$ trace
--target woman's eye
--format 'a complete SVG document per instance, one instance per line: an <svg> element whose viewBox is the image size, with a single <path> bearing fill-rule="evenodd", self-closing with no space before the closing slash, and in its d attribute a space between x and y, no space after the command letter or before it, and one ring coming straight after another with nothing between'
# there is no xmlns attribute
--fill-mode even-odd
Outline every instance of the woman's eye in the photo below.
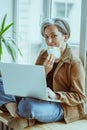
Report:
<svg viewBox="0 0 87 130"><path fill-rule="evenodd" d="M49 38L47 37L49 36L44 36L45 39Z"/></svg>
<svg viewBox="0 0 87 130"><path fill-rule="evenodd" d="M50 37L51 38L55 38L59 35L53 35L51 36ZM49 38L49 36L45 35L44 38L47 39Z"/></svg>
<svg viewBox="0 0 87 130"><path fill-rule="evenodd" d="M52 38L56 38L58 36L56 35L52 35Z"/></svg>

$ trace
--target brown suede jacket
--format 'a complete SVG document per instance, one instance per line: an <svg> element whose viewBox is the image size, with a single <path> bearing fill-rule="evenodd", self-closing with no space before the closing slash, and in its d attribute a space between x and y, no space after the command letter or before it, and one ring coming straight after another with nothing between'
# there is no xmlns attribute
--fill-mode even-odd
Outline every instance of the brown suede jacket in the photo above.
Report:
<svg viewBox="0 0 87 130"><path fill-rule="evenodd" d="M85 97L84 93L85 85L85 74L83 66L81 60L74 55L73 54L69 46L67 44L66 49L62 57L57 61L58 63L58 65L54 73L53 78L53 90L57 95L58 93L58 101L59 99L61 103L60 103L63 109L64 113L64 119L66 123L72 122L81 119L85 117L85 115L83 105L83 104ZM36 62L37 65L43 65L43 63L47 56L47 52L45 49L43 52L42 50Z"/></svg>

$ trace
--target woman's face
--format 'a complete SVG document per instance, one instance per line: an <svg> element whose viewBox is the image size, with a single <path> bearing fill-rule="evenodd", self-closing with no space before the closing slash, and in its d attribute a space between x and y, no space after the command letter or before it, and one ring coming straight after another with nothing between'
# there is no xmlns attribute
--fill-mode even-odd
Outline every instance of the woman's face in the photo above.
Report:
<svg viewBox="0 0 87 130"><path fill-rule="evenodd" d="M64 44L66 38L64 34L61 33L55 25L49 25L51 26L47 26L45 29L44 34L45 40L48 46L54 46L62 48Z"/></svg>

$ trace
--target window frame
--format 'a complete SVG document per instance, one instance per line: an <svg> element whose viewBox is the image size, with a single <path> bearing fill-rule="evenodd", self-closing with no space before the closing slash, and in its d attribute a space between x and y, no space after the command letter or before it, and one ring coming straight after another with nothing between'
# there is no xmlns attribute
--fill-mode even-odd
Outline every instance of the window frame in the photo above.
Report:
<svg viewBox="0 0 87 130"><path fill-rule="evenodd" d="M85 109L86 115L87 113L87 43L86 45L87 41L87 12L86 14L87 10L87 0L82 0L81 15L81 23L80 38L80 48L79 53L80 51L79 55L80 53L80 57L83 63L85 70L85 75L86 73L85 78L86 76L85 85L85 94L86 98Z"/></svg>

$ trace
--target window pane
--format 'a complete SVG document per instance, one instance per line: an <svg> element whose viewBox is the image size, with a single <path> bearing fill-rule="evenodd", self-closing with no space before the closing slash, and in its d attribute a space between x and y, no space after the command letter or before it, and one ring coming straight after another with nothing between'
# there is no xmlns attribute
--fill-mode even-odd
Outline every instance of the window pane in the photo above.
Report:
<svg viewBox="0 0 87 130"><path fill-rule="evenodd" d="M62 17L68 20L69 23L71 28L71 36L69 40L69 43L72 48L73 51L78 55L79 55L79 51L80 35L80 30L81 14L81 0L52 0L52 8L51 17Z"/></svg>
<svg viewBox="0 0 87 130"><path fill-rule="evenodd" d="M65 17L65 3L63 3L55 1L53 4L53 10L52 8L53 13L52 11L52 16L56 17L57 16Z"/></svg>
<svg viewBox="0 0 87 130"><path fill-rule="evenodd" d="M17 36L18 40L18 45L22 51L23 55L23 57L18 56L18 62L23 63L32 63L34 62L37 55L39 51L41 43L40 25L40 24L42 12L43 7L42 9L43 0L18 0L17 3L17 26L18 38Z"/></svg>

